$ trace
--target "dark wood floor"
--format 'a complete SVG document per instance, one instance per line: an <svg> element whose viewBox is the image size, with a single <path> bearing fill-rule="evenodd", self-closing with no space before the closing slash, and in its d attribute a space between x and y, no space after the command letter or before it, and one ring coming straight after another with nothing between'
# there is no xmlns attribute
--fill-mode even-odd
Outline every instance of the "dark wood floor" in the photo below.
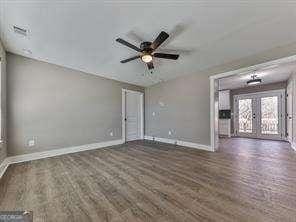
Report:
<svg viewBox="0 0 296 222"><path fill-rule="evenodd" d="M165 222L196 221L248 221L253 222L264 221L296 221L296 153L292 151L287 143L274 141L263 141L237 138L231 140L223 139L219 152L214 153L145 141L134 142L111 148L107 148L66 155L23 163L10 166L0 182L0 210L34 210L34 221L126 221L130 222L139 221L158 221Z"/></svg>

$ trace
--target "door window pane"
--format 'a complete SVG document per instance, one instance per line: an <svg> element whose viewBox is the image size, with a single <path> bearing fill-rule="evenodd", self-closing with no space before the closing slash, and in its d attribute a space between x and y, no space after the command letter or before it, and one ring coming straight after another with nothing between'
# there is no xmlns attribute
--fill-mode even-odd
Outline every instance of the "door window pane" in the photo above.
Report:
<svg viewBox="0 0 296 222"><path fill-rule="evenodd" d="M242 99L238 101L239 111L239 132L246 133L252 133L252 99Z"/></svg>
<svg viewBox="0 0 296 222"><path fill-rule="evenodd" d="M279 121L278 116L278 97L276 96L272 96L274 97L267 97L261 98L261 130L262 134L278 134L278 125Z"/></svg>

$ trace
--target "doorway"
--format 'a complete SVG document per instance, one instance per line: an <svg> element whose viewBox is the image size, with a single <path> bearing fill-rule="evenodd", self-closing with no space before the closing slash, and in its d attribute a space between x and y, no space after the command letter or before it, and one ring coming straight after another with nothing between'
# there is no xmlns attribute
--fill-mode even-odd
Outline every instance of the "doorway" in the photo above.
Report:
<svg viewBox="0 0 296 222"><path fill-rule="evenodd" d="M125 142L143 139L144 137L144 94L141 92L124 89L122 89L122 138L124 142Z"/></svg>
<svg viewBox="0 0 296 222"><path fill-rule="evenodd" d="M281 140L285 139L285 115L284 117L285 109L285 90L275 90L273 91L268 91L264 92L247 94L239 95L234 95L234 130L235 136L257 138L264 139L268 139Z"/></svg>
<svg viewBox="0 0 296 222"><path fill-rule="evenodd" d="M251 131L244 134L257 137L257 135L268 138L282 138L282 140L287 140L291 143L293 150L295 146L292 142L293 133L294 109L293 111L294 90L294 80L290 80L295 77L296 63L296 55L287 57L247 67L210 76L210 123L211 127L210 131L211 145L213 151L219 150L219 100L218 96L219 90L227 89L231 90L233 85L236 88L243 88L247 86L250 76L254 74L262 80L258 87L262 89L261 85L265 84L278 83L282 81L288 83L289 86L279 87L264 88L268 90L287 89L288 93L287 102L287 107L285 107L285 99L286 95L280 100L284 102L278 109L282 109L282 111L278 110L281 115L278 124L278 130L274 129L272 131L277 133L275 135L270 133L267 128L264 133L260 125L259 131L254 132L253 127L250 129L245 129ZM261 108L259 108L259 112L257 109L257 121L253 120L249 120L249 124L258 124L258 121L263 123L263 117L260 118L260 112ZM254 102L252 98L248 98L252 101L246 101L246 105L252 108L252 116L253 114ZM223 88L220 87L223 80L229 80L230 84L227 86L224 84ZM234 119L234 106L231 112L231 119ZM264 98L262 102L257 100L257 107L260 102L264 104ZM235 135L235 131L231 131L231 136ZM292 81L293 83L290 87L289 85ZM253 91L258 93L259 90ZM285 129L285 125L287 125L287 129ZM235 128L231 126L231 130ZM233 104L233 99L230 100ZM284 112L287 108L287 113ZM274 97L272 100L276 100Z"/></svg>

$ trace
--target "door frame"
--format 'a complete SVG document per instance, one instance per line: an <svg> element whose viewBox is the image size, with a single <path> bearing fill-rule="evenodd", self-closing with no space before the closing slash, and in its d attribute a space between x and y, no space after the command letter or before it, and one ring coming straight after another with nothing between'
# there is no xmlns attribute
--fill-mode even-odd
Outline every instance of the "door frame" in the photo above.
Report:
<svg viewBox="0 0 296 222"><path fill-rule="evenodd" d="M279 106L282 110L279 110L279 128L280 126L279 133L280 133L279 138L272 138L272 136L268 135L264 135L260 132L257 131L261 129L256 129L255 135L253 134L242 134L240 135L244 137L257 138L263 139L282 140L286 140L286 135L285 131L286 127L286 102L285 98L286 90L284 89L280 89L276 90L272 90L264 91L253 93L241 94L235 95L233 96L234 126L234 130L236 130L237 124L237 118L234 116L237 115L238 110L237 103L235 100L239 98L247 98L256 99L255 101L256 102L255 106L259 106L261 104L260 103L257 99L265 96L270 96L278 94L280 95L280 101ZM260 118L256 118L255 122L256 126L260 125L259 123L261 114L261 110L259 109L257 114ZM235 132L235 136L241 136L236 132Z"/></svg>
<svg viewBox="0 0 296 222"><path fill-rule="evenodd" d="M122 88L122 126L122 140L124 144L126 141L126 119L125 121L126 113L126 92L138 94L140 97L140 139L144 140L144 94L143 92L126 89Z"/></svg>
<svg viewBox="0 0 296 222"><path fill-rule="evenodd" d="M287 140L291 145L293 141L293 130L294 132L293 125L293 115L294 111L293 106L293 98L294 80L292 80L287 84L286 97L286 136ZM288 128L288 124L289 118L292 121L291 126L291 131L289 135ZM288 104L289 104L291 109L291 113L288 113L289 112L288 108ZM290 114L290 116L288 115Z"/></svg>

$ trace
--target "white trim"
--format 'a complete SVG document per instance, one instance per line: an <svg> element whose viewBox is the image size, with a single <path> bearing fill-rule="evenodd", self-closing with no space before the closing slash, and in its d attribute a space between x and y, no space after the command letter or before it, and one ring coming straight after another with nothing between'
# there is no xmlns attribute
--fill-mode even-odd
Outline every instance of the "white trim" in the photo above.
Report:
<svg viewBox="0 0 296 222"><path fill-rule="evenodd" d="M211 150L215 151L218 150L218 142L219 140L218 135L219 137L218 120L219 122L218 116L219 104L217 100L219 96L218 91L218 85L217 80L213 79L210 79L210 134Z"/></svg>
<svg viewBox="0 0 296 222"><path fill-rule="evenodd" d="M215 81L214 79L210 79L210 130L211 138L210 136L211 146L214 151L215 149L215 104L215 94L214 96L215 90Z"/></svg>
<svg viewBox="0 0 296 222"><path fill-rule="evenodd" d="M126 90L122 89L122 139L125 143L126 141L126 130L125 117L126 113L125 115L126 109L125 111L126 95Z"/></svg>
<svg viewBox="0 0 296 222"><path fill-rule="evenodd" d="M144 139L149 140L156 141L164 143L172 144L186 147L199 149L209 151L213 151L211 146L202 144L195 143L189 142L178 140L171 139L148 136L145 135Z"/></svg>
<svg viewBox="0 0 296 222"><path fill-rule="evenodd" d="M292 142L290 142L291 147L295 152L296 150L296 144Z"/></svg>
<svg viewBox="0 0 296 222"><path fill-rule="evenodd" d="M143 141L144 137L144 93L141 93L141 98L140 96L141 107L140 109L141 115L140 119L141 123L141 129L140 136Z"/></svg>
<svg viewBox="0 0 296 222"><path fill-rule="evenodd" d="M9 163L7 159L6 157L0 165L0 180L2 176L3 176L9 165Z"/></svg>
<svg viewBox="0 0 296 222"><path fill-rule="evenodd" d="M4 160L0 166L0 178L1 178L9 165L11 164L23 162L40 159L57 156L67 154L96 149L112 146L119 145L124 143L124 141L120 139L121 140L115 140L97 143L83 145L64 148L45 151L41 152L37 152L28 154L19 155L8 157Z"/></svg>
<svg viewBox="0 0 296 222"><path fill-rule="evenodd" d="M144 93L142 92L125 89L122 89L122 139L125 143L126 141L126 126L125 122L126 110L126 92L139 94L140 96L141 109L140 110L141 115L140 120L141 124L140 129L140 139L144 139Z"/></svg>
<svg viewBox="0 0 296 222"><path fill-rule="evenodd" d="M133 93L139 94L143 94L144 93L139 91L133 90L131 90L122 88L122 91Z"/></svg>
<svg viewBox="0 0 296 222"><path fill-rule="evenodd" d="M209 77L210 81L210 116L211 122L210 120L211 127L210 125L211 130L210 133L211 141L211 145L216 151L215 138L215 107L215 102L214 98L215 92L214 81L224 77L246 73L254 71L260 69L267 68L271 66L278 65L285 63L292 62L296 61L296 55L286 57L270 61L247 67L218 74Z"/></svg>
<svg viewBox="0 0 296 222"><path fill-rule="evenodd" d="M16 163L40 159L57 156L66 154L73 153L90 150L106 147L111 146L122 144L124 142L121 140L111 140L113 141L108 141L104 142L89 144L64 148L51 150L46 151L20 155L12 156L7 158L10 164L12 163Z"/></svg>
<svg viewBox="0 0 296 222"><path fill-rule="evenodd" d="M285 137L289 143L290 143L292 148L293 148L292 144L293 140L293 134L294 130L293 123L293 116L294 110L293 106L294 90L294 81L292 77L293 73L290 74L292 75L290 75L286 89L286 97L285 95L286 103L286 108L288 109L288 104L292 107L291 108L292 110L289 117L288 116L288 111L287 109L286 112L286 132L285 130L286 136L289 133L290 133L290 135ZM288 125L288 120L291 116L291 131L292 132L288 132L288 128L287 123ZM288 102L288 100L292 102L290 104ZM295 150L296 152L296 149L294 149ZM291 100L289 99L291 98Z"/></svg>

